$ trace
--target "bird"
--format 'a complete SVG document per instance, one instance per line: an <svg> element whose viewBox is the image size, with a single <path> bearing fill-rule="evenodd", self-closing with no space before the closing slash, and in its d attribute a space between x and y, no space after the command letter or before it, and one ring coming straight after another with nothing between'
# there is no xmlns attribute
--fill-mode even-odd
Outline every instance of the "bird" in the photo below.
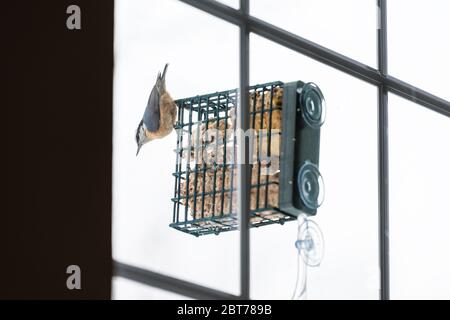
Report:
<svg viewBox="0 0 450 320"><path fill-rule="evenodd" d="M158 72L157 78L150 94L144 114L136 130L136 137L137 149L136 156L138 155L141 148L144 144L156 139L164 138L172 132L174 124L176 120L177 110L176 104L166 89L166 83L165 81L168 64L166 64L162 73Z"/></svg>

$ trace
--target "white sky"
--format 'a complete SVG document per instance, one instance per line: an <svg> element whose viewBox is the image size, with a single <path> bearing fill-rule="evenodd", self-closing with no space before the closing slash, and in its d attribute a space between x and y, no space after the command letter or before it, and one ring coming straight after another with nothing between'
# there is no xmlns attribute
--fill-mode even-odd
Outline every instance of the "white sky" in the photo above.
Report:
<svg viewBox="0 0 450 320"><path fill-rule="evenodd" d="M175 134L144 146L136 159L134 133L143 112L157 72L169 61L167 85L173 97L180 98L238 87L238 28L174 0L116 0L114 112L113 209L113 254L115 259L238 295L239 281L238 232L196 238L167 227L172 218L173 173L175 166ZM326 251L322 266L309 270L308 297L312 299L376 299L378 294L377 119L377 91L374 87L252 34L250 40L251 84L280 80L286 82L297 80L312 81L319 85L325 96L328 106L327 118L322 130L320 168L326 187L325 200L315 219L324 232ZM450 256L446 245L450 242L450 206L447 200L450 189L450 120L396 96L389 95L391 254L392 298L450 298ZM389 71L395 76L449 99L450 49L450 1L430 0L425 7L422 1L390 0L388 4ZM252 0L251 14L376 68L376 0L316 1L285 1ZM264 227L251 230L252 298L290 299L295 284L296 252L295 248L296 222ZM115 298L171 298L170 294L122 280L113 282ZM238 1L221 1L236 6Z"/></svg>

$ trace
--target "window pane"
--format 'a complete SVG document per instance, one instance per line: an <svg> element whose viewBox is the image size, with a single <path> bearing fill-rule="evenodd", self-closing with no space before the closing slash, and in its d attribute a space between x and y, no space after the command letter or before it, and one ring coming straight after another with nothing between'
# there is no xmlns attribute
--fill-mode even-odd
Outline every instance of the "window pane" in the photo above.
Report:
<svg viewBox="0 0 450 320"><path fill-rule="evenodd" d="M240 7L239 0L218 0L218 2L220 2L226 5L236 9L240 9L238 8Z"/></svg>
<svg viewBox="0 0 450 320"><path fill-rule="evenodd" d="M372 0L342 0L338 1L320 0L311 1L303 0L282 0L278 1L264 0L250 1L252 15L300 36L366 64L376 67L377 12L376 1Z"/></svg>
<svg viewBox="0 0 450 320"><path fill-rule="evenodd" d="M397 0L388 2L388 37L389 71L392 75L441 97L450 101L449 77L450 71L450 23L450 2L446 0L435 0L424 2L420 0Z"/></svg>
<svg viewBox="0 0 450 320"><path fill-rule="evenodd" d="M166 62L170 63L167 75L167 87L172 96L177 99L224 90L236 88L238 84L238 31L236 27L177 1L139 1L115 0L115 48L113 197L113 257L119 261L151 270L234 294L238 294L239 269L238 232L227 232L218 236L210 235L197 238L169 227L172 221L175 178L172 174L175 170L177 141L175 130L165 139L151 141L143 147L137 158L136 153L135 133L139 122L142 118L157 72L162 70Z"/></svg>
<svg viewBox="0 0 450 320"><path fill-rule="evenodd" d="M190 300L191 298L187 297L163 290L126 279L118 277L114 277L112 283L112 299L115 300L186 300L186 299Z"/></svg>
<svg viewBox="0 0 450 320"><path fill-rule="evenodd" d="M396 299L450 299L450 252L448 248L450 241L450 206L448 199L450 192L450 119L394 95L389 95L390 196L390 246L391 268L391 298Z"/></svg>
<svg viewBox="0 0 450 320"><path fill-rule="evenodd" d="M316 216L312 218L321 227L325 241L325 255L319 268L308 268L308 299L378 299L379 290L378 256L377 135L377 88L259 37L251 35L250 79L252 84L279 80L285 82L300 80L307 82L315 82L321 89L327 102L327 113L325 122L321 128L320 155L320 171L325 181L325 199ZM294 245L297 235L297 224L294 220L285 224L265 227L251 230L251 272L252 298L277 299L290 299L295 287L297 250Z"/></svg>

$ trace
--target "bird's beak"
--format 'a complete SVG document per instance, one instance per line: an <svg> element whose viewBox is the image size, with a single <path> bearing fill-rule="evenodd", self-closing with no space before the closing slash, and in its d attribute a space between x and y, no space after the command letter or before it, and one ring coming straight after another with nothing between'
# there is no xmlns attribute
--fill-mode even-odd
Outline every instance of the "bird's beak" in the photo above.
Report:
<svg viewBox="0 0 450 320"><path fill-rule="evenodd" d="M137 156L142 146L142 144L139 144L138 147L136 154L136 156Z"/></svg>

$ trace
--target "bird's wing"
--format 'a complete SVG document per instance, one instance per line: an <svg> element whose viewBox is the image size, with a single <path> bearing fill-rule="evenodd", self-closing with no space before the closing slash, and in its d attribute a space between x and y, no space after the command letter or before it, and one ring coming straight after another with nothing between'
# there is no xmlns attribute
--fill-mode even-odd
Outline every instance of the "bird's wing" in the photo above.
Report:
<svg viewBox="0 0 450 320"><path fill-rule="evenodd" d="M160 123L160 112L159 103L160 97L158 92L156 88L156 86L154 86L151 92L146 109L145 110L143 118L143 122L147 130L151 132L155 132L159 129Z"/></svg>

